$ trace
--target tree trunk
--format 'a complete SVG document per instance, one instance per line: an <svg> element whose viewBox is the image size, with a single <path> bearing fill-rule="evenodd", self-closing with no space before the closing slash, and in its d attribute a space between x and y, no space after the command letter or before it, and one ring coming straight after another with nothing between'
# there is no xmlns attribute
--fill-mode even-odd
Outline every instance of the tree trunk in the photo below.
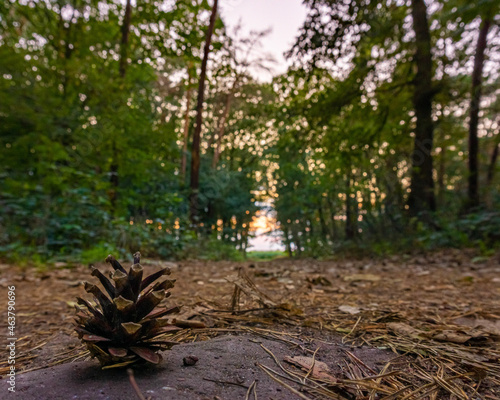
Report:
<svg viewBox="0 0 500 400"><path fill-rule="evenodd" d="M131 18L131 0L127 0L125 9L125 13L123 23L121 29L120 59L119 65L119 69L120 77L124 78L126 73L127 63L128 45L130 28Z"/></svg>
<svg viewBox="0 0 500 400"><path fill-rule="evenodd" d="M446 187L445 183L446 165L446 146L443 142L439 159L438 179L438 203L440 207L444 206L445 195Z"/></svg>
<svg viewBox="0 0 500 400"><path fill-rule="evenodd" d="M206 36L202 63L198 90L196 124L192 142L191 154L190 203L190 220L193 225L197 225L198 221L198 197L199 183L200 161L200 140L202 125L202 118L204 95L206 72L211 40L214 29L217 11L218 0L214 0L208 30Z"/></svg>
<svg viewBox="0 0 500 400"><path fill-rule="evenodd" d="M478 134L477 136L479 117L479 110L481 97L482 81L482 77L485 55L484 55L487 43L487 36L491 23L490 18L485 18L482 22L479 33L474 63L474 67L472 75L472 86L470 112L469 135L469 141L468 145L469 155L468 202L468 208L471 209L479 206L478 169Z"/></svg>
<svg viewBox="0 0 500 400"><path fill-rule="evenodd" d="M218 135L214 152L212 163L212 168L215 169L219 160L221 152L221 145L225 130L227 121L230 111L235 91L239 82L240 76L236 76L235 80L232 85L228 93L225 104L224 108L223 115L219 123L218 130Z"/></svg>
<svg viewBox="0 0 500 400"><path fill-rule="evenodd" d="M351 182L351 176L349 173L347 177L346 201L345 205L346 209L346 213L345 234L347 240L351 240L355 238L355 225L352 205L351 190L352 185Z"/></svg>
<svg viewBox="0 0 500 400"><path fill-rule="evenodd" d="M328 202L329 214L329 218L331 230L330 236L331 234L331 239L334 240L338 237L335 216L335 206L330 195L330 193L328 193L327 202Z"/></svg>
<svg viewBox="0 0 500 400"><path fill-rule="evenodd" d="M329 235L328 229L324 216L322 204L322 203L321 199L320 202L318 206L318 214L320 222L322 237L326 240L328 239Z"/></svg>
<svg viewBox="0 0 500 400"><path fill-rule="evenodd" d="M118 165L118 152L116 144L116 140L113 140L112 147L112 159L109 172L110 172L110 178L109 176L111 188L109 192L109 198L111 205L111 210L114 214L116 207L117 198L118 198L117 192L119 184Z"/></svg>
<svg viewBox="0 0 500 400"><path fill-rule="evenodd" d="M221 150L222 139L224 135L226 124L227 118L228 118L231 106L233 94L233 89L228 93L223 114L219 122L218 131L218 135L214 151L212 163L212 168L216 168L220 156Z"/></svg>
<svg viewBox="0 0 500 400"><path fill-rule="evenodd" d="M434 191L432 150L433 146L432 100L435 94L432 85L432 66L431 39L424 0L412 0L411 12L416 39L416 48L415 59L417 70L414 85L413 103L416 117L416 124L414 146L411 159L412 163L412 169L411 190L408 201L409 210L411 215L416 215L430 211L434 211L436 207Z"/></svg>
<svg viewBox="0 0 500 400"><path fill-rule="evenodd" d="M496 164L497 158L498 160L498 155L500 148L500 142L499 144L497 139L497 142L492 153L490 161L488 168L487 179L487 186L490 187L493 182L494 175Z"/></svg>
<svg viewBox="0 0 500 400"><path fill-rule="evenodd" d="M190 120L189 115L191 104L191 92L192 94L191 79L192 79L191 70L192 64L190 63L187 68L188 72L188 83L187 81L188 86L186 94L186 109L184 117L183 140L183 146L181 164L181 178L183 183L186 174L187 162L187 153L189 137L189 130Z"/></svg>
<svg viewBox="0 0 500 400"><path fill-rule="evenodd" d="M131 0L127 0L125 10L124 18L121 30L120 55L119 66L119 74L122 79L125 78L127 66L127 59L129 36L131 17ZM110 182L111 188L109 197L111 205L111 212L114 213L118 196L119 176L118 167L119 169L118 160L118 151L116 142L116 138L113 137L112 144L112 158L110 168Z"/></svg>
<svg viewBox="0 0 500 400"><path fill-rule="evenodd" d="M284 226L283 231L284 236L285 240L286 251L288 254L291 259L293 256L293 252L292 250L290 237L289 230L287 226Z"/></svg>
<svg viewBox="0 0 500 400"><path fill-rule="evenodd" d="M300 230L298 229L294 229L292 228L293 239L296 246L296 255L300 257L300 256L302 253L301 242L299 232L300 234Z"/></svg>

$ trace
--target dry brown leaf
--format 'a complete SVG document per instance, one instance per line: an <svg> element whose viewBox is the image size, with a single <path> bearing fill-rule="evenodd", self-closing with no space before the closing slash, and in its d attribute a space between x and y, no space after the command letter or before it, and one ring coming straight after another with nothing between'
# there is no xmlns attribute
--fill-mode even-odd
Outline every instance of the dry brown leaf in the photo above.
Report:
<svg viewBox="0 0 500 400"><path fill-rule="evenodd" d="M460 344L468 343L473 342L484 342L488 340L488 335L482 332L476 332L466 333L461 331L445 330L432 336L432 339L439 341Z"/></svg>
<svg viewBox="0 0 500 400"><path fill-rule="evenodd" d="M447 290L451 290L455 289L455 286L447 284L443 284L445 285L435 285L424 287L423 290L429 292Z"/></svg>
<svg viewBox="0 0 500 400"><path fill-rule="evenodd" d="M353 315L360 313L360 309L357 307L346 305L342 305L338 307L339 310L345 313L347 313Z"/></svg>
<svg viewBox="0 0 500 400"><path fill-rule="evenodd" d="M332 286L332 282L325 277L320 275L313 275L315 276L308 277L307 276L306 281L314 285L327 286Z"/></svg>
<svg viewBox="0 0 500 400"><path fill-rule="evenodd" d="M380 281L381 277L377 275L371 274L354 274L352 275L347 275L343 277L344 281L352 282L363 281L375 282Z"/></svg>
<svg viewBox="0 0 500 400"><path fill-rule="evenodd" d="M310 376L313 378L325 381L332 382L337 382L336 378L330 374L330 370L327 364L323 362L318 361L310 357L298 356L293 356L291 357L285 357L284 361L299 367L308 372L312 369Z"/></svg>
<svg viewBox="0 0 500 400"><path fill-rule="evenodd" d="M414 328L407 324L403 323L395 322L391 322L386 325L387 329L397 334L413 338L418 338L420 339L425 337L426 335L425 333L419 330Z"/></svg>
<svg viewBox="0 0 500 400"><path fill-rule="evenodd" d="M459 318L455 320L454 319L453 323L473 328L478 328L485 332L496 336L500 336L500 320L493 320L470 318Z"/></svg>

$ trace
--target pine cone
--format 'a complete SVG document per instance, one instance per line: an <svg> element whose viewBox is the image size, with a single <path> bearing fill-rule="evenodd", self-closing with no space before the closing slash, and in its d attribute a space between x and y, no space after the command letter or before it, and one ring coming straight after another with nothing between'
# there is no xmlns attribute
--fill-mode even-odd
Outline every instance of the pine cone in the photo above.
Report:
<svg viewBox="0 0 500 400"><path fill-rule="evenodd" d="M100 282L104 291L96 285L86 282L85 287L86 292L92 294L96 301L95 305L82 298L77 297L77 303L83 307L77 307L76 324L75 330L92 355L99 360L103 369L123 367L139 362L149 362L155 364L160 363L161 357L157 352L161 350L167 350L177 343L158 339L159 335L177 331L182 329L168 322L163 316L180 311L178 307L167 308L159 306L162 300L171 295L167 290L173 288L175 280L166 279L159 281L164 275L170 275L170 270L165 268L143 279L143 268L140 264L140 253L136 252L134 256L134 263L128 273L113 256L109 255L106 260L114 269L110 280L97 269L92 267L91 275L97 278Z"/></svg>

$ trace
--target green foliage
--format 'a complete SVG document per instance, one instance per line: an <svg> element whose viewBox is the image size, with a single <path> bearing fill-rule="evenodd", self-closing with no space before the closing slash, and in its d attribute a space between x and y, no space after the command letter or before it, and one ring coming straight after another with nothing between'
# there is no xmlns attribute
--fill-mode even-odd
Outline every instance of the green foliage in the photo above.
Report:
<svg viewBox="0 0 500 400"><path fill-rule="evenodd" d="M251 233L253 216L262 206L275 208L287 255L325 257L342 252L387 254L399 250L475 246L485 255L498 245L500 228L498 170L493 155L499 144L496 55L486 59L480 137L480 183L483 209L464 215L467 175L467 119L471 82L470 73L479 17L498 14L498 4L492 0L473 3L463 0L437 1L429 9L433 58L434 176L439 213L413 221L407 214L415 124L413 105L415 67L408 5L398 2L306 0L310 12L291 55L295 63L286 74L275 77L271 83L258 83L249 72L268 68L270 59L257 50L266 33L253 32L247 37L229 37L222 20L217 21L206 91L202 136L198 226L191 226L188 217L190 171L181 171L185 133L192 134L196 83L210 6L206 0L180 0L165 8L164 3L147 0L133 5L130 34L125 44L122 39L125 2L83 0L72 4L49 1L11 1L0 4L0 156L3 168L0 173L0 258L41 268L49 261L65 260L95 262L111 252L124 255L140 249L145 257L243 260ZM487 55L498 53L498 43L488 40ZM276 255L255 253L251 257L265 260ZM490 37L498 35L498 24L492 24Z"/></svg>
<svg viewBox="0 0 500 400"><path fill-rule="evenodd" d="M218 260L238 261L242 261L246 258L243 252L235 248L233 244L222 241L212 237L198 241L189 246L184 254L186 258L192 258L193 253L200 259L213 261Z"/></svg>
<svg viewBox="0 0 500 400"><path fill-rule="evenodd" d="M275 78L273 83L281 102L276 105L274 120L277 138L267 153L267 159L279 165L273 169L274 184L270 189L276 192L275 206L280 227L289 252L299 256L325 257L340 252L383 254L414 249L432 249L440 247L481 247L484 252L499 245L494 233L500 230L499 220L490 213L498 207L495 184L486 181L487 169L497 172L491 153L499 136L498 125L494 122L499 113L494 94L488 97L489 106L484 108L484 124L492 128L480 138L481 160L480 181L486 211L475 214L463 215L467 178L467 144L468 126L464 116L468 113L472 59L478 28L472 21L479 16L499 12L490 0L474 4L462 1L438 2L429 7L435 88L434 115L434 174L439 213L426 212L413 222L408 212L415 127L414 95L415 63L412 26L408 24L411 8L409 3L323 0L307 0L309 12L296 43L289 53L295 64L285 75ZM489 94L497 86L496 74L488 73L482 82ZM488 41L490 52L498 52L496 44Z"/></svg>
<svg viewBox="0 0 500 400"><path fill-rule="evenodd" d="M101 262L106 259L109 254L116 254L116 248L114 248L113 244L104 243L100 243L95 246L82 251L78 258L83 264L93 264L97 262Z"/></svg>
<svg viewBox="0 0 500 400"><path fill-rule="evenodd" d="M204 40L209 4L206 0L178 1L170 7L148 0L132 7L131 27L127 43L122 42L124 3L84 1L72 5L50 1L34 2L11 1L0 6L0 156L5 167L0 174L0 257L12 260L71 260L94 263L111 252L125 255L140 248L144 256L168 258L183 257L188 247L197 254L195 232L188 222L188 192L179 176L186 85L182 78L188 68L195 77ZM222 165L214 172L210 166L212 154L203 155L202 190L203 225L209 227L207 236L222 218L225 228L220 257L232 257L228 242L246 230L256 208L250 192L255 188L252 172L258 160L243 166L246 151L237 150L240 161ZM224 35L224 26L220 20L216 23L216 36L213 41L214 53L221 50L227 39ZM214 116L206 122L208 132L214 132L220 121ZM120 70L123 53L127 56L125 71ZM225 99L214 99L213 108L218 108ZM218 254L217 246L213 244L206 252ZM211 84L214 88L224 83L214 80ZM250 84L251 80L247 75L241 84ZM226 134L236 137L235 131L228 129ZM244 105L247 100L237 100L238 105Z"/></svg>
<svg viewBox="0 0 500 400"><path fill-rule="evenodd" d="M251 251L246 253L246 259L250 261L269 261L274 260L280 258L287 257L287 253L280 251Z"/></svg>
<svg viewBox="0 0 500 400"><path fill-rule="evenodd" d="M482 254L489 254L491 250L500 246L500 213L495 211L484 211L466 215L459 219L444 221L436 219L439 228L434 231L422 226L417 228L418 242L426 249L433 249L447 247L453 247L462 248L473 247L479 249Z"/></svg>

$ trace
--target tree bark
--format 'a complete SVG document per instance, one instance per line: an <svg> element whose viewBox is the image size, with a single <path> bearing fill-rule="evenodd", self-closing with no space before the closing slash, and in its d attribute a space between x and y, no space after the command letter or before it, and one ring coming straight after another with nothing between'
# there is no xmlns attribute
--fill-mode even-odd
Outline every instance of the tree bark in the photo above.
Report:
<svg viewBox="0 0 500 400"><path fill-rule="evenodd" d="M124 18L123 23L121 29L120 57L119 67L119 71L120 77L124 78L126 73L127 65L128 45L131 20L131 0L127 0L125 10Z"/></svg>
<svg viewBox="0 0 500 400"><path fill-rule="evenodd" d="M411 0L411 12L413 20L413 27L416 38L416 46L415 61L417 69L414 85L413 103L416 117L416 124L414 146L411 158L412 164L411 190L408 201L410 215L416 215L436 210L433 175L433 161L432 157L433 139L432 102L435 93L432 87L432 65L431 40L426 7L424 0Z"/></svg>
<svg viewBox="0 0 500 400"><path fill-rule="evenodd" d="M318 205L318 215L320 222L320 224L322 236L326 241L329 237L329 234L328 229L324 216L322 202L320 198L320 201Z"/></svg>
<svg viewBox="0 0 500 400"><path fill-rule="evenodd" d="M468 145L469 155L468 164L469 168L468 187L468 208L471 209L479 206L478 161L478 152L479 148L478 137L479 110L481 97L482 85L482 77L487 40L487 36L491 23L490 18L484 18L481 24L477 45L472 76L472 84L469 129L469 140Z"/></svg>
<svg viewBox="0 0 500 400"><path fill-rule="evenodd" d="M347 178L346 199L345 208L346 206L346 212L345 235L347 240L353 240L356 235L356 224L354 219L353 210L353 202L351 196L351 189L352 185L351 178L351 174L348 174Z"/></svg>
<svg viewBox="0 0 500 400"><path fill-rule="evenodd" d="M198 90L196 124L192 142L191 154L190 203L190 220L193 225L197 225L198 221L198 197L199 183L200 161L200 138L203 119L202 117L204 97L205 82L208 58L210 50L210 46L215 24L217 12L218 0L214 0L208 30L206 36Z"/></svg>
<svg viewBox="0 0 500 400"><path fill-rule="evenodd" d="M446 187L445 183L446 165L446 146L443 142L439 159L438 179L438 203L441 208L444 204Z"/></svg>
<svg viewBox="0 0 500 400"><path fill-rule="evenodd" d="M125 10L124 19L121 28L120 54L119 67L119 74L121 79L125 78L127 67L127 60L129 36L131 20L131 0L127 0ZM119 176L118 153L116 139L113 137L112 144L112 158L110 168L110 182L111 188L109 192L109 197L111 205L111 212L114 213L118 197Z"/></svg>
<svg viewBox="0 0 500 400"><path fill-rule="evenodd" d="M187 162L187 153L189 137L189 130L190 120L189 115L191 104L191 95L192 91L191 82L192 77L191 74L191 69L192 65L191 62L188 66L188 86L186 94L186 111L184 117L183 140L183 146L181 164L181 178L184 183L184 178L186 174Z"/></svg>
<svg viewBox="0 0 500 400"><path fill-rule="evenodd" d="M500 144L497 144L494 149L491 158L490 164L488 169L487 182L488 186L492 186L491 185L493 181L495 168L497 159L498 159L498 155L500 147Z"/></svg>
<svg viewBox="0 0 500 400"><path fill-rule="evenodd" d="M498 154L500 149L500 133L495 143L495 146L493 150L488 168L487 177L487 186L490 187L493 182L494 175L496 164L498 158Z"/></svg>
<svg viewBox="0 0 500 400"><path fill-rule="evenodd" d="M220 156L221 150L222 139L224 135L226 124L227 118L228 118L231 106L233 94L233 89L228 93L226 100L224 111L222 116L219 122L218 131L218 135L214 151L212 162L212 168L216 168Z"/></svg>

